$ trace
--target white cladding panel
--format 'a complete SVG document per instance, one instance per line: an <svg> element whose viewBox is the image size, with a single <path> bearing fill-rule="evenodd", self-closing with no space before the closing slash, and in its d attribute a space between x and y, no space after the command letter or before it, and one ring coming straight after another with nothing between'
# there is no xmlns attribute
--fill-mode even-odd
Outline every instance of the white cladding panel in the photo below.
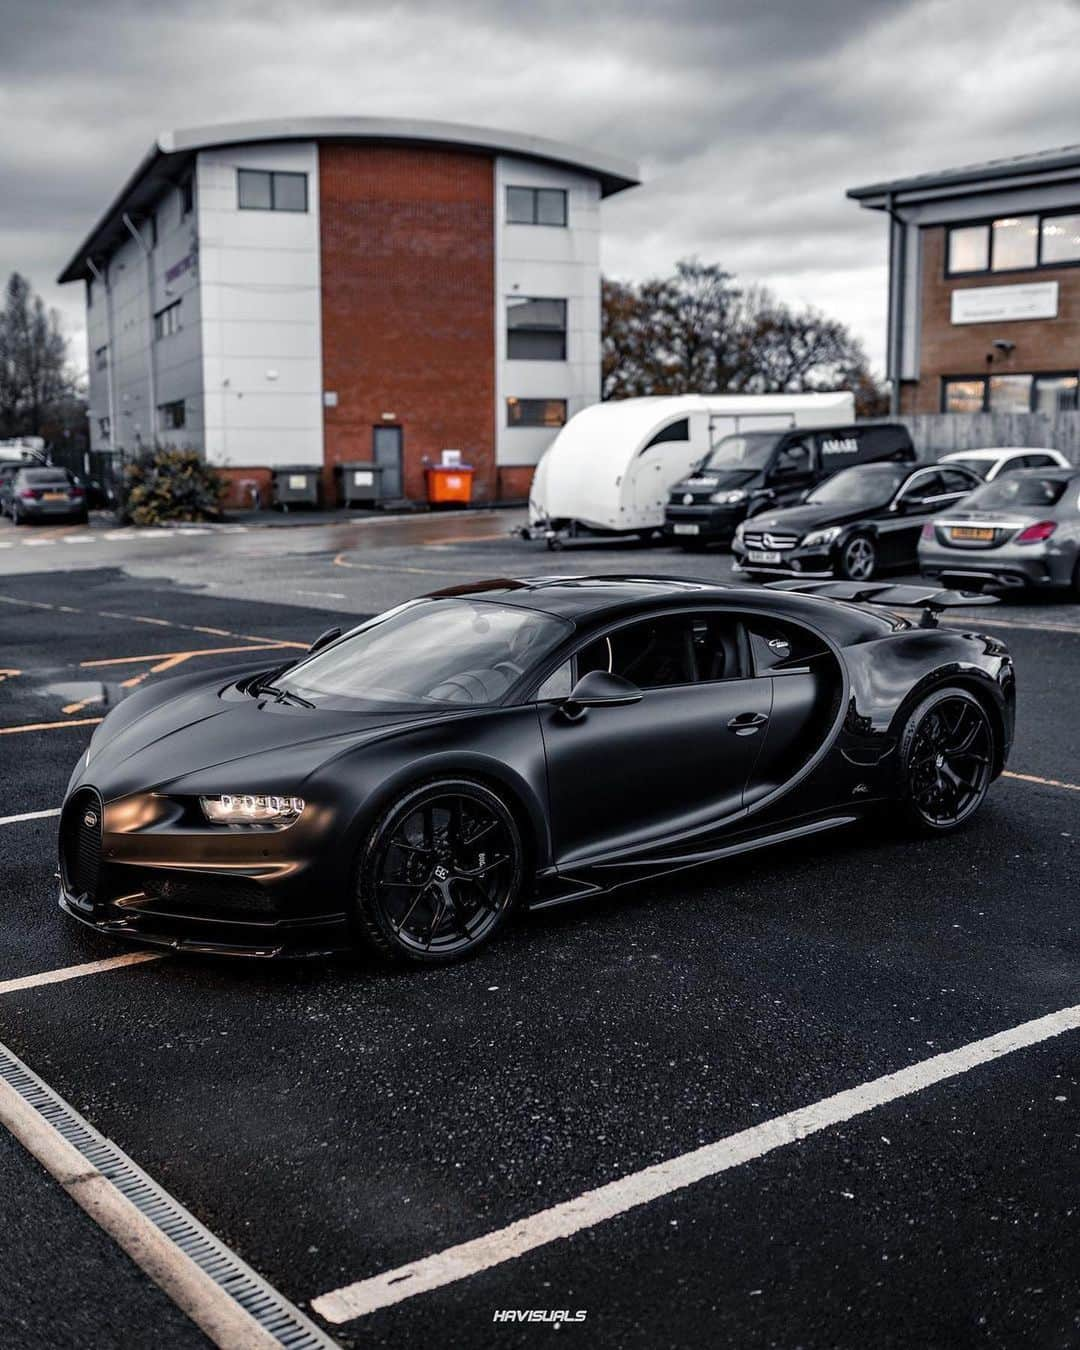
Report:
<svg viewBox="0 0 1080 1350"><path fill-rule="evenodd" d="M96 279L91 287L92 303L87 312L90 426L92 449L111 448L105 424L110 414L110 363L112 388L112 445L130 452L154 443L199 449L203 447L202 367L200 353L200 303L197 262L198 252L194 213L183 214L183 197L178 189L167 192L156 204L152 216L135 221L150 256L129 236L107 262L109 293ZM151 401L151 359L153 363L153 398L156 406L184 402L183 427L163 429ZM166 336L156 337L155 314L176 305ZM98 369L97 352L106 347L105 368Z"/></svg>
<svg viewBox="0 0 1080 1350"><path fill-rule="evenodd" d="M197 201L203 329L202 363L205 389L206 458L217 465L241 467L323 463L318 155L314 142L232 146L199 152ZM307 212L239 209L238 170L244 168L305 173L308 177Z"/></svg>
<svg viewBox="0 0 1080 1350"><path fill-rule="evenodd" d="M496 249L496 456L499 466L534 465L557 434L557 428L508 426L507 398L566 399L568 418L600 399L600 273L599 269L600 187L595 177L507 155L496 158L495 189ZM565 362L507 359L507 301L514 297L566 299L567 303L567 358ZM562 188L568 192L567 227L507 224L507 186Z"/></svg>

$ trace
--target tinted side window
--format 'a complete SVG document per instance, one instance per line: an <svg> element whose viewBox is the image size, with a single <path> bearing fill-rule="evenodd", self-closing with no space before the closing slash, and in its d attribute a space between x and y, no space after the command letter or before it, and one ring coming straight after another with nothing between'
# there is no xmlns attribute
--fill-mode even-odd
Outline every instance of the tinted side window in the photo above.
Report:
<svg viewBox="0 0 1080 1350"><path fill-rule="evenodd" d="M778 452L772 466L770 477L777 478L791 478L809 475L813 466L813 456L809 445L802 441L793 441L783 445Z"/></svg>
<svg viewBox="0 0 1080 1350"><path fill-rule="evenodd" d="M972 491L976 485L966 475L955 470L946 469L940 473L944 484L944 491L947 493L962 492L966 493Z"/></svg>
<svg viewBox="0 0 1080 1350"><path fill-rule="evenodd" d="M939 471L922 475L912 481L903 489L902 498L906 501L919 500L941 494L948 490L944 487L943 476Z"/></svg>
<svg viewBox="0 0 1080 1350"><path fill-rule="evenodd" d="M746 673L745 642L740 622L729 616L716 614L666 616L629 625L589 644L577 655L577 678L593 670L603 670L620 675L644 689L738 678Z"/></svg>

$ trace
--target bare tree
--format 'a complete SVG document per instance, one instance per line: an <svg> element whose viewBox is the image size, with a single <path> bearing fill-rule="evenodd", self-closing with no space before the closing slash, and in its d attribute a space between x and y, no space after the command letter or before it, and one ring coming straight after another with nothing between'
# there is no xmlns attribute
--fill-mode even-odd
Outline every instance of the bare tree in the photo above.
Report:
<svg viewBox="0 0 1080 1350"><path fill-rule="evenodd" d="M873 376L861 345L843 324L812 309L792 310L765 287L737 288L731 275L716 265L690 259L679 261L672 277L651 279L638 285L604 280L604 398L620 398L646 394L803 392L852 389L860 415L880 415L883 393Z"/></svg>
<svg viewBox="0 0 1080 1350"><path fill-rule="evenodd" d="M66 341L60 330L59 317L56 311L47 311L41 297L33 293L28 281L15 271L8 280L0 313L0 436L37 435L41 433L53 410L76 395L74 381L68 366Z"/></svg>

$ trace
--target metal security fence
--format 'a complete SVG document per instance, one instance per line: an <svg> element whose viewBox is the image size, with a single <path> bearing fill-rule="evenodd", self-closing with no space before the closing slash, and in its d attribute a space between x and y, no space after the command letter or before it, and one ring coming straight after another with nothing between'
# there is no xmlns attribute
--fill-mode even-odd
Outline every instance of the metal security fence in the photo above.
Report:
<svg viewBox="0 0 1080 1350"><path fill-rule="evenodd" d="M907 427L921 459L934 460L949 452L999 446L1046 447L1058 449L1073 462L1080 464L1080 411L1065 411L1052 414L1034 413L950 413L901 416L895 419Z"/></svg>

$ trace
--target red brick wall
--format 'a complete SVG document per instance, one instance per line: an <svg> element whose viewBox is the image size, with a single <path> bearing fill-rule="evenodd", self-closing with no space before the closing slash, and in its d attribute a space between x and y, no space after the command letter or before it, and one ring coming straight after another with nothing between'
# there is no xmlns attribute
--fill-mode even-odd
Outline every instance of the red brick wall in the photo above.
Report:
<svg viewBox="0 0 1080 1350"><path fill-rule="evenodd" d="M940 413L943 376L976 376L1015 373L1047 373L1080 369L1080 269L1066 267L970 277L945 277L946 227L924 227L920 232L922 283L920 302L921 306L920 381L903 385L901 391L901 411L905 413ZM1029 320L959 325L951 324L951 292L964 288L1052 281L1059 281L1058 318L1051 320ZM992 350L994 338L1006 338L1016 344L1009 354Z"/></svg>
<svg viewBox="0 0 1080 1350"><path fill-rule="evenodd" d="M501 466L498 470L498 496L500 500L512 501L517 500L527 500L535 470L534 466Z"/></svg>
<svg viewBox="0 0 1080 1350"><path fill-rule="evenodd" d="M268 507L272 500L272 474L270 469L261 467L220 467L215 470L225 481L225 491L221 502L225 508L252 509L255 503L252 488L257 488L263 508Z"/></svg>
<svg viewBox="0 0 1080 1350"><path fill-rule="evenodd" d="M329 487L334 463L372 456L372 430L388 412L403 429L405 496L426 499L422 459L436 460L443 447L459 448L476 468L473 497L488 501L495 496L494 184L491 156L440 149L322 143L319 151L324 389L337 392L337 407L325 409L325 459Z"/></svg>

